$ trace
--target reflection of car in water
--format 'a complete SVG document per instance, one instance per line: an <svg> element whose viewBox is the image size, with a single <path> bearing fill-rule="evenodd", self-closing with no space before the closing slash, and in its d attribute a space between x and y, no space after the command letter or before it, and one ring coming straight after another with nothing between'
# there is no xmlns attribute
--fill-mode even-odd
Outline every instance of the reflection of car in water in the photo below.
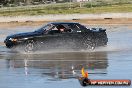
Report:
<svg viewBox="0 0 132 88"><path fill-rule="evenodd" d="M76 74L80 74L80 71L83 65L86 71L88 68L89 73L99 74L103 74L106 73L107 65L108 67L107 53L105 52L85 52L70 52L68 53L60 53L44 54L40 54L36 55L32 54L33 55L27 54L10 55L7 57L6 55L8 67L11 68L26 68L24 69L28 72L25 73L32 73L32 70L29 69L41 69L41 74L48 76L57 77L62 79L65 78L72 78L76 77Z"/></svg>
<svg viewBox="0 0 132 88"><path fill-rule="evenodd" d="M31 51L38 49L41 49L43 47L45 49L63 49L63 48L70 49L93 49L98 46L102 46L107 45L107 41L108 41L106 33L104 29L100 28L96 29L97 28L92 28L91 30L82 25L78 23L60 22L53 22L55 23L50 23L37 30L33 32L24 33L16 34L8 36L7 37L4 42L6 44L7 48L11 48L16 46L18 45L22 45L24 46L24 50L28 52Z"/></svg>

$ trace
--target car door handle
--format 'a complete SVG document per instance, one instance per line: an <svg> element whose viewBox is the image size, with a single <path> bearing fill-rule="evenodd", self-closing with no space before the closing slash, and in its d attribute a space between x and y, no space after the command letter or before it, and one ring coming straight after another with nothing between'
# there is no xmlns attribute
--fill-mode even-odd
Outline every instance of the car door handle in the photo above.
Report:
<svg viewBox="0 0 132 88"><path fill-rule="evenodd" d="M82 31L78 31L76 32L80 32Z"/></svg>

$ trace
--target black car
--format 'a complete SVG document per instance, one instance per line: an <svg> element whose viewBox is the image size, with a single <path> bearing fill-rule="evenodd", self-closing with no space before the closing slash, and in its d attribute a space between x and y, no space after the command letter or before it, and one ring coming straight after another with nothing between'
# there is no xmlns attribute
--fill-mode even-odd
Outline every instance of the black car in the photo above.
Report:
<svg viewBox="0 0 132 88"><path fill-rule="evenodd" d="M106 30L101 28L93 28L89 29L86 27L78 23L66 22L52 22L54 23L49 23L44 26L33 32L21 33L8 36L7 37L4 42L7 48L11 48L15 47L19 45L24 46L23 50L27 52L34 51L38 49L46 49L44 50L56 49L60 50L61 49L94 49L94 48L99 46L103 46L107 45L108 40L107 37Z"/></svg>

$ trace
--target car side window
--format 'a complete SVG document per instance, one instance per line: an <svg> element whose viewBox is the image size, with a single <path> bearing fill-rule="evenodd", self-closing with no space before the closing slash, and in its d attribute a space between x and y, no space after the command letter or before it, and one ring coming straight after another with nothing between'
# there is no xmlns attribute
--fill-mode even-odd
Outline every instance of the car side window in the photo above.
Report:
<svg viewBox="0 0 132 88"><path fill-rule="evenodd" d="M75 24L77 28L76 27L74 31L79 32L85 32L89 30L83 25L79 24Z"/></svg>
<svg viewBox="0 0 132 88"><path fill-rule="evenodd" d="M67 33L71 32L70 28L66 25L68 24L59 24L61 25L57 25L57 29L61 32L59 33Z"/></svg>
<svg viewBox="0 0 132 88"><path fill-rule="evenodd" d="M80 32L81 32L81 30L79 26L75 24L70 24L68 25L70 29L71 29L73 33Z"/></svg>
<svg viewBox="0 0 132 88"><path fill-rule="evenodd" d="M48 34L53 34L60 33L60 32L56 26L53 26L48 32Z"/></svg>
<svg viewBox="0 0 132 88"><path fill-rule="evenodd" d="M71 28L67 25L69 24L59 24L56 26L57 28L60 32L61 33L68 33L72 32Z"/></svg>
<svg viewBox="0 0 132 88"><path fill-rule="evenodd" d="M57 25L55 25L52 29L51 31L50 29L50 34L52 31L52 35L54 33L68 33L72 31L67 27L66 26L68 25L59 24Z"/></svg>

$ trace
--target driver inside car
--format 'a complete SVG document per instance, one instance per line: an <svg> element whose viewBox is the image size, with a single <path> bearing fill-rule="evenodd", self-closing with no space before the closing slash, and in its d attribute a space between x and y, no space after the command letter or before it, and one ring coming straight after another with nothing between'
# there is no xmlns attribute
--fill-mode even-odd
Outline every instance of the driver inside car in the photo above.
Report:
<svg viewBox="0 0 132 88"><path fill-rule="evenodd" d="M58 29L60 33L65 32L65 27L62 25L58 25L57 28Z"/></svg>
<svg viewBox="0 0 132 88"><path fill-rule="evenodd" d="M64 32L64 28L60 28L59 30L60 32Z"/></svg>

